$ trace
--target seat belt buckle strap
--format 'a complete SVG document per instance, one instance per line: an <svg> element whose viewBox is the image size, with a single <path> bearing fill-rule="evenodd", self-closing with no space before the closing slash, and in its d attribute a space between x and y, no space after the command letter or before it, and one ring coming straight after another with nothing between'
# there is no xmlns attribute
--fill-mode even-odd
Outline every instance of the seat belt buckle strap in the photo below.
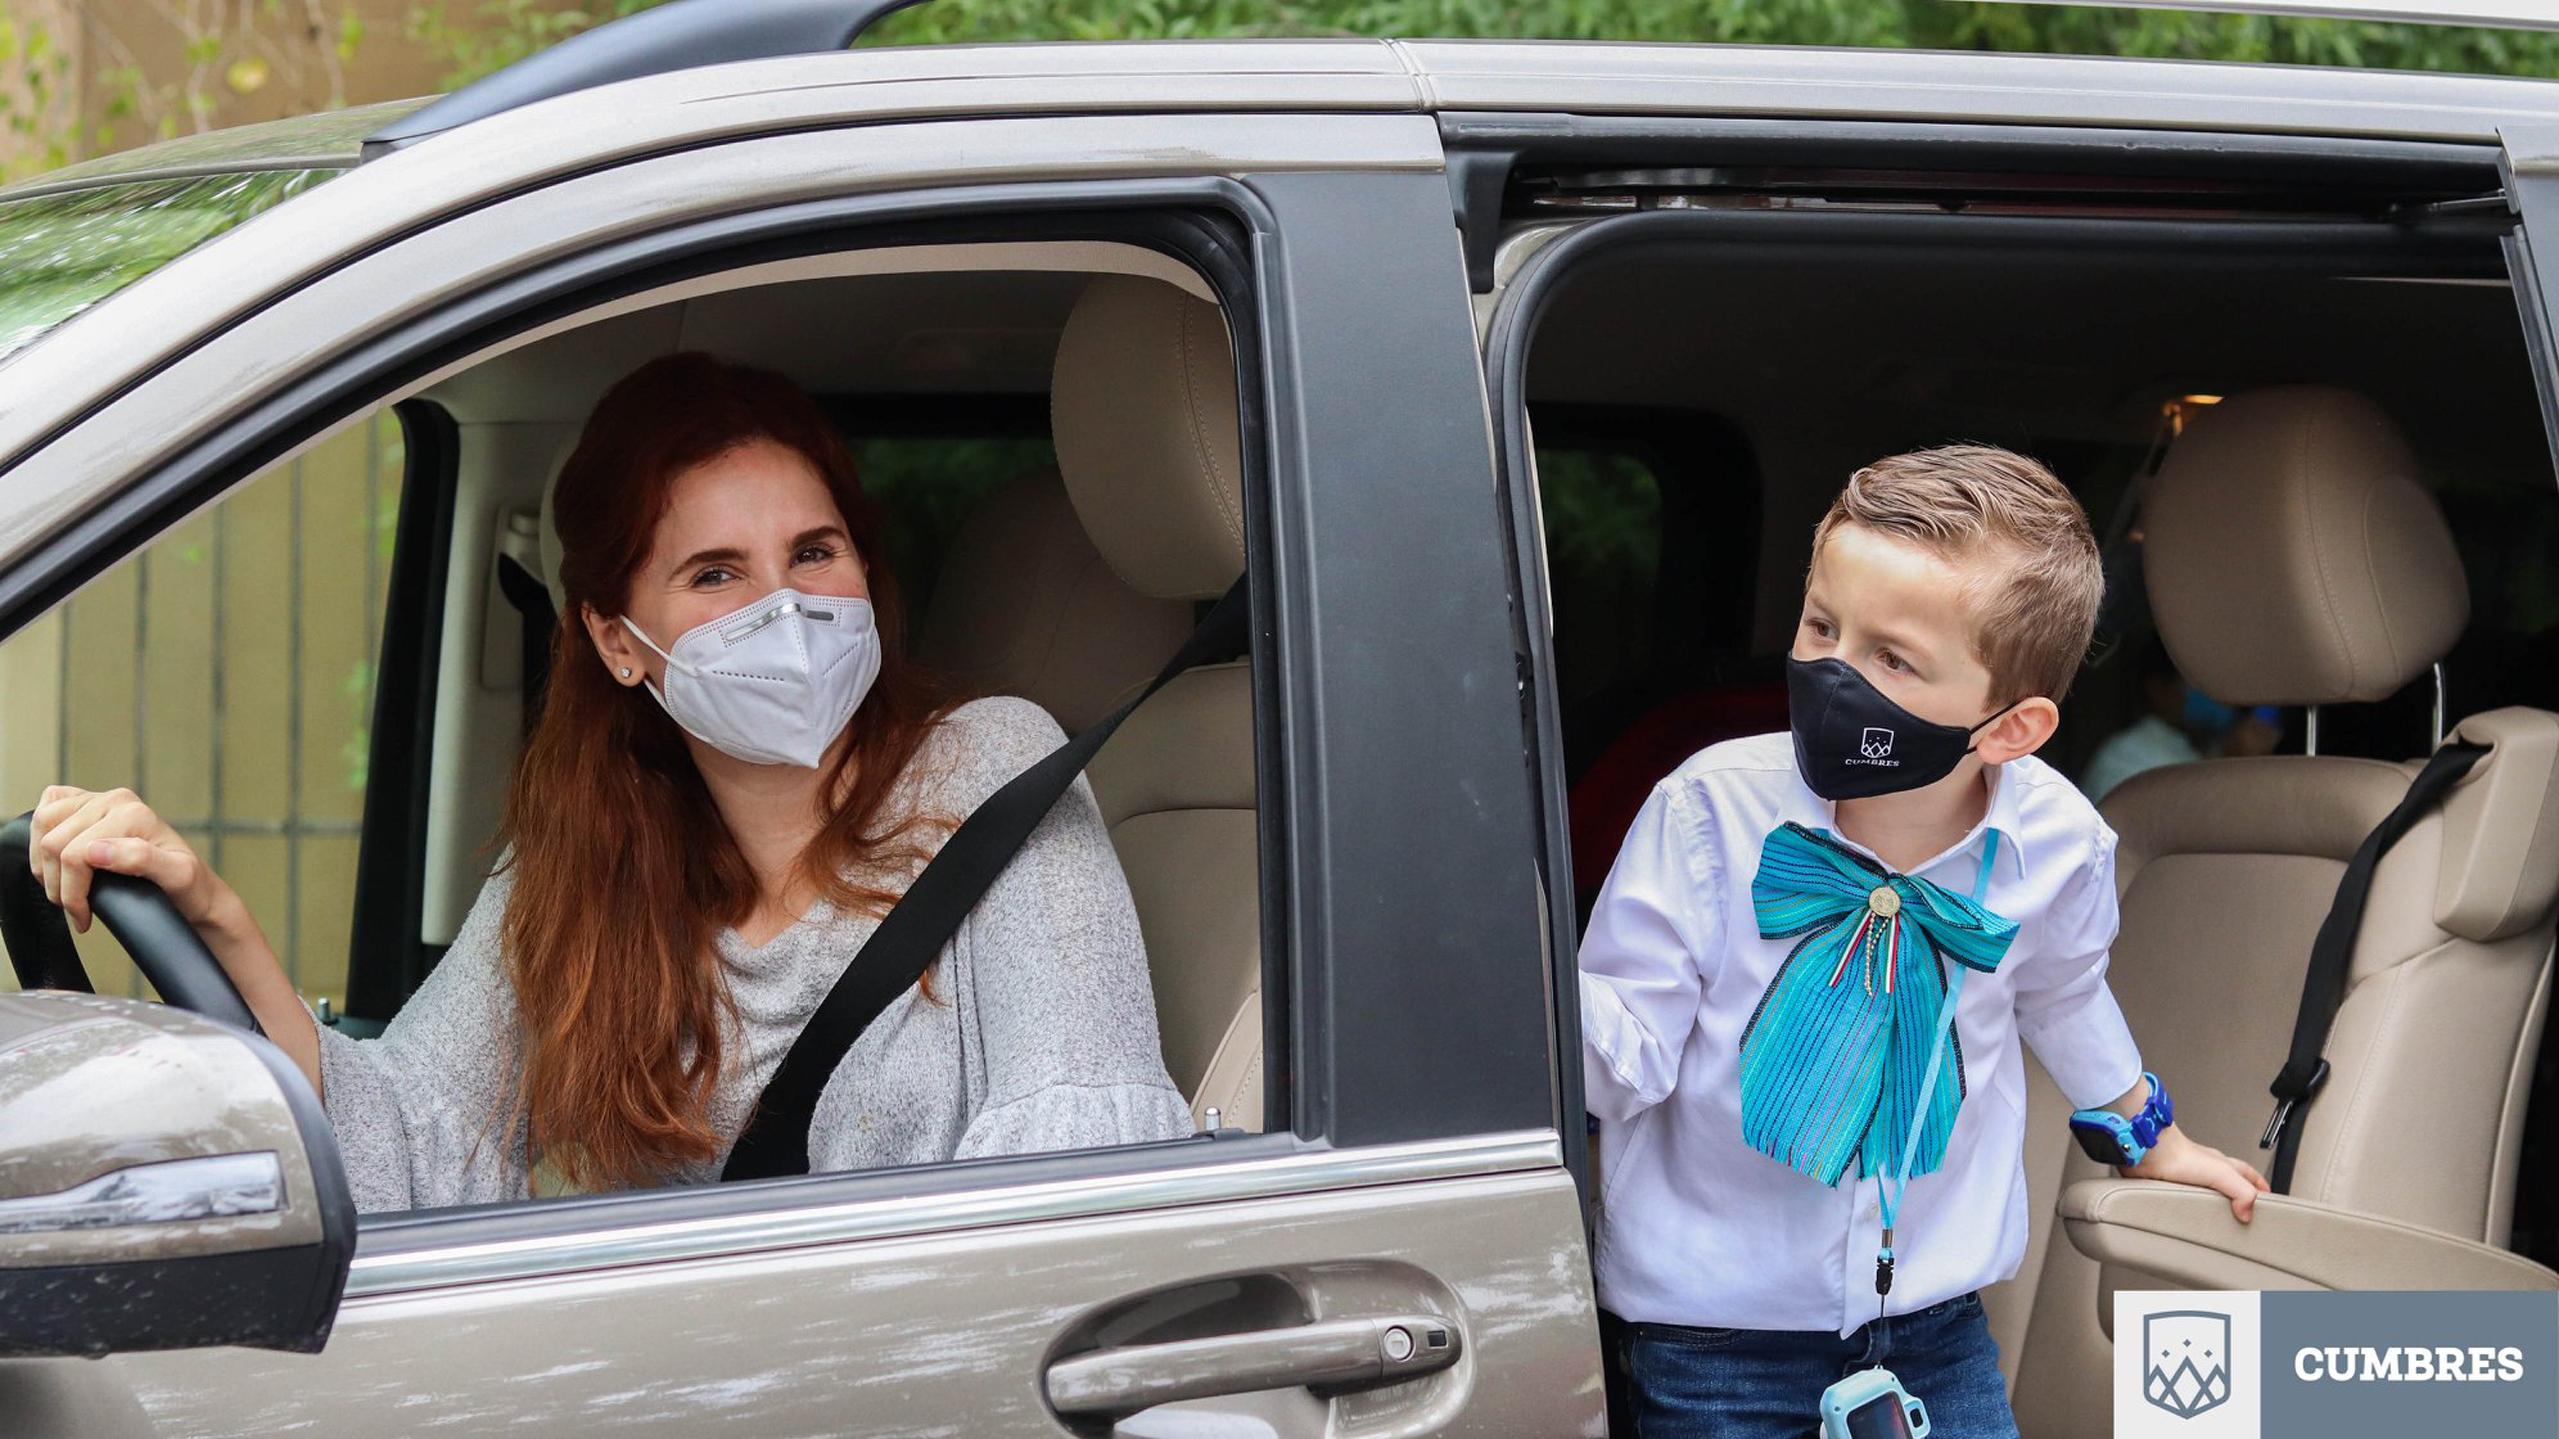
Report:
<svg viewBox="0 0 2559 1439"><path fill-rule="evenodd" d="M2260 1149L2271 1149L2279 1140L2295 1107L2313 1097L2329 1078L2330 1064L2324 1057L2319 1059L2305 1078L2299 1076L2294 1066L2288 1064L2269 1088L2277 1102L2260 1139Z"/></svg>

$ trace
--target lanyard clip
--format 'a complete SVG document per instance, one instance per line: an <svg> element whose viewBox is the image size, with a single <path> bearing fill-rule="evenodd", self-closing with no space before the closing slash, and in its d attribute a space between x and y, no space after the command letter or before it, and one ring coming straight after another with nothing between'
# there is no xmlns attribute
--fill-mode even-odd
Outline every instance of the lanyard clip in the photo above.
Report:
<svg viewBox="0 0 2559 1439"><path fill-rule="evenodd" d="M1878 1252L1875 1285L1879 1299L1889 1294L1892 1286L1895 1264L1895 1258L1891 1242L1892 1232L1888 1227L1883 1233L1883 1243Z"/></svg>

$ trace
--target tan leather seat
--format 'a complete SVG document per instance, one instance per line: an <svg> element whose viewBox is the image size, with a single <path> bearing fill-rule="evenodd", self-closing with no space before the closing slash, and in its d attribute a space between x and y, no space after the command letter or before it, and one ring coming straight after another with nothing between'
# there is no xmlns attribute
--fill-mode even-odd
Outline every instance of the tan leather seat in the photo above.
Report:
<svg viewBox="0 0 2559 1439"><path fill-rule="evenodd" d="M1153 676L1193 628L1190 604L1141 594L1117 578L1086 534L1056 470L1043 470L1015 480L983 498L965 520L943 562L917 644L918 659L957 675L978 692L1021 696L1039 703L1071 734L1097 722Z"/></svg>
<svg viewBox="0 0 2559 1439"><path fill-rule="evenodd" d="M1201 1115L1214 1106L1228 1125L1258 1130L1262 1114L1258 846L1250 677L1246 664L1208 666L1180 677L1132 715L1091 766L1090 779L1131 885L1147 947L1167 1068ZM1218 308L1157 280L1101 275L1080 296L1061 337L1053 374L1052 417L1061 474L1082 528L1121 580L1140 595L1184 604L1222 595L1245 568L1235 370Z"/></svg>
<svg viewBox="0 0 2559 1439"><path fill-rule="evenodd" d="M2497 1251L2509 1232L2526 1091L2551 983L2554 893L2559 877L2559 715L2511 707L2467 718L2455 733L2494 748L2381 862L2327 1049L2332 1078L2307 1110L2291 1196L2262 1198L2253 1225L2241 1227L2216 1195L2118 1179L2068 1145L2065 1101L2037 1067L2030 1080L2028 1172L2035 1231L2020 1278L1987 1296L2027 1436L2083 1435L2110 1404L2109 1296L2114 1288L2260 1287L2430 1288L2559 1282L2559 1276ZM2145 574L2159 630L2180 670L2204 691L2231 704L2333 705L2382 699L2430 670L2467 623L2467 589L2449 531L2397 429L2371 401L2333 389L2289 386L2235 397L2196 420L2170 451L2145 506ZM2266 1086L2285 1059L2311 945L2351 854L2403 796L2417 765L2335 757L2275 756L2176 765L2127 780L2102 807L2118 833L2123 925L2108 976L2146 1057L2174 1095L2181 1129L2270 1170L2257 1142L2273 1105Z"/></svg>

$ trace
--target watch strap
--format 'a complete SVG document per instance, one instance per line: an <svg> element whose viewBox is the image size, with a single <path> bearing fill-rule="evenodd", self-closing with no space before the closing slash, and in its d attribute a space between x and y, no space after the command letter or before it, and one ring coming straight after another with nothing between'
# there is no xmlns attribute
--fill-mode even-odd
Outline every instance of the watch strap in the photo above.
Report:
<svg viewBox="0 0 2559 1439"><path fill-rule="evenodd" d="M2173 1103L2155 1073L2144 1072L2150 1091L2141 1111L2129 1119L2106 1109L2084 1109L2075 1112L2069 1120L2075 1137L2079 1137L2083 1150L2102 1162L2128 1167L2138 1163L2157 1144L2160 1134L2173 1124ZM2098 1153L2098 1148L2111 1143L2112 1153Z"/></svg>

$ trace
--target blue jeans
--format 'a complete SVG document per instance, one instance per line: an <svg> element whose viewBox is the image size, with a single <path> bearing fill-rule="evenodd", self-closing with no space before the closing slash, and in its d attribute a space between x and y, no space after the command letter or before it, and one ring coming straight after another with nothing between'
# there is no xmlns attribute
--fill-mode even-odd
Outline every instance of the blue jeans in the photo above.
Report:
<svg viewBox="0 0 2559 1439"><path fill-rule="evenodd" d="M1706 1328L1639 1322L1618 1325L1634 1439L1796 1439L1818 1433L1819 1396L1830 1384L1860 1370L1882 1364L1927 1407L1934 1439L2015 1439L2017 1431L1978 1294L1967 1294L1913 1313L1870 1321L1845 1340L1830 1331L1789 1331Z"/></svg>

